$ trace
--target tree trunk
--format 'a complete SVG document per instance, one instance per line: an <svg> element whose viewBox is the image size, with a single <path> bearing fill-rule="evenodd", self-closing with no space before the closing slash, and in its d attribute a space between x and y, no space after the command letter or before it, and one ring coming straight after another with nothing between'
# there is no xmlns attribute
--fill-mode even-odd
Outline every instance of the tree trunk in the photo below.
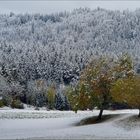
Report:
<svg viewBox="0 0 140 140"><path fill-rule="evenodd" d="M100 109L99 116L98 114L97 120L101 120L102 119L103 109Z"/></svg>
<svg viewBox="0 0 140 140"><path fill-rule="evenodd" d="M138 117L140 117L140 110L139 108L139 113Z"/></svg>

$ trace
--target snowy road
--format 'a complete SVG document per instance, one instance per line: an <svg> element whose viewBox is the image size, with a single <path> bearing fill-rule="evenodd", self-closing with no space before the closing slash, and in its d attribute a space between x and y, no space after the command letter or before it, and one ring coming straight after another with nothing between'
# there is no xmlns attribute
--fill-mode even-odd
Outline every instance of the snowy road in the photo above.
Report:
<svg viewBox="0 0 140 140"><path fill-rule="evenodd" d="M33 115L33 112L35 113L35 111L18 111L16 109L15 113L19 113L21 114L23 113L25 118L19 119L7 119L1 118L0 121L0 139L26 139L30 138L32 139L36 138L47 139L71 139L75 138L88 139L96 139L100 138L106 139L119 138L140 139L140 127L134 129L128 130L127 130L122 127L119 127L114 123L119 120L137 113L137 111L135 110L115 111L105 111L105 114L116 114L121 113L122 115L112 120L108 121L98 124L89 125L81 126L75 126L74 124L78 122L83 118L93 115L97 115L98 111L90 112L92 111L79 112L79 114L76 114L70 111L71 112L59 112L57 111L47 112L50 116L52 113L56 113L55 114L54 118L48 117L49 118L30 119L26 118L25 113ZM7 113L7 115L9 115L13 112L15 111L11 110L7 110L9 111L4 110L0 110L0 114L2 117L2 114ZM39 114L42 115L42 113L46 113L43 111L37 111L41 113ZM131 113L129 114L123 114L125 113ZM62 115L59 114L64 114Z"/></svg>

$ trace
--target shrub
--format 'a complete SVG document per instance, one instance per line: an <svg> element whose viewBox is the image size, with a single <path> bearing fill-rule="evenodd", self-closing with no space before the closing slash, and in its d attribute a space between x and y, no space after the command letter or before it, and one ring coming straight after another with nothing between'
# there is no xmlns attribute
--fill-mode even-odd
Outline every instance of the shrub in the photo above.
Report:
<svg viewBox="0 0 140 140"><path fill-rule="evenodd" d="M3 107L4 105L3 100L0 100L0 107Z"/></svg>
<svg viewBox="0 0 140 140"><path fill-rule="evenodd" d="M8 95L2 97L4 98L2 99L4 106L10 106L12 102L12 97L10 96L6 96Z"/></svg>
<svg viewBox="0 0 140 140"><path fill-rule="evenodd" d="M49 109L54 109L55 105L55 94L56 96L55 86L51 85L48 90L47 94L48 104Z"/></svg>
<svg viewBox="0 0 140 140"><path fill-rule="evenodd" d="M16 100L14 99L11 104L12 109L13 108L24 109L24 107L20 100Z"/></svg>

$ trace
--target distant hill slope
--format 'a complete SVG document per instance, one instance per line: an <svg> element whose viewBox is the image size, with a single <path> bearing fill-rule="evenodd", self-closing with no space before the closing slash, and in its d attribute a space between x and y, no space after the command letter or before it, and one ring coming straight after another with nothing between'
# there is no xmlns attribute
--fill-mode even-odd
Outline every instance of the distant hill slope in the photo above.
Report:
<svg viewBox="0 0 140 140"><path fill-rule="evenodd" d="M118 11L111 11L98 8L94 10L80 8L75 10L70 13L69 12L65 12L48 15L33 14L15 15L13 12L8 15L0 15L0 62L1 74L10 76L15 79L21 83L26 83L30 79L37 79L42 78L48 80L46 81L52 80L58 83L63 81L67 84L77 79L81 70L82 70L89 59L95 56L106 55L112 56L117 58L120 54L126 53L130 54L134 59L136 63L139 63L140 57L140 9L133 12L125 11L122 12Z"/></svg>

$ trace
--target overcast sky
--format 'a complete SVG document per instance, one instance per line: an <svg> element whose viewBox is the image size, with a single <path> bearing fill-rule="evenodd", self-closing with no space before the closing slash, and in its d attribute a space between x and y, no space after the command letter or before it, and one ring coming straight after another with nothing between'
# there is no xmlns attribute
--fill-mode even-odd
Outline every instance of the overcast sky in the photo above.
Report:
<svg viewBox="0 0 140 140"><path fill-rule="evenodd" d="M140 8L140 1L83 1L85 0L77 1L41 1L37 0L39 1L0 1L0 13L7 13L11 12L18 13L43 13L43 14L47 13L47 14L56 12L65 11L70 11L76 8L84 7L88 7L92 9L99 7L107 9L116 10L126 10L124 9L134 10L138 8Z"/></svg>

